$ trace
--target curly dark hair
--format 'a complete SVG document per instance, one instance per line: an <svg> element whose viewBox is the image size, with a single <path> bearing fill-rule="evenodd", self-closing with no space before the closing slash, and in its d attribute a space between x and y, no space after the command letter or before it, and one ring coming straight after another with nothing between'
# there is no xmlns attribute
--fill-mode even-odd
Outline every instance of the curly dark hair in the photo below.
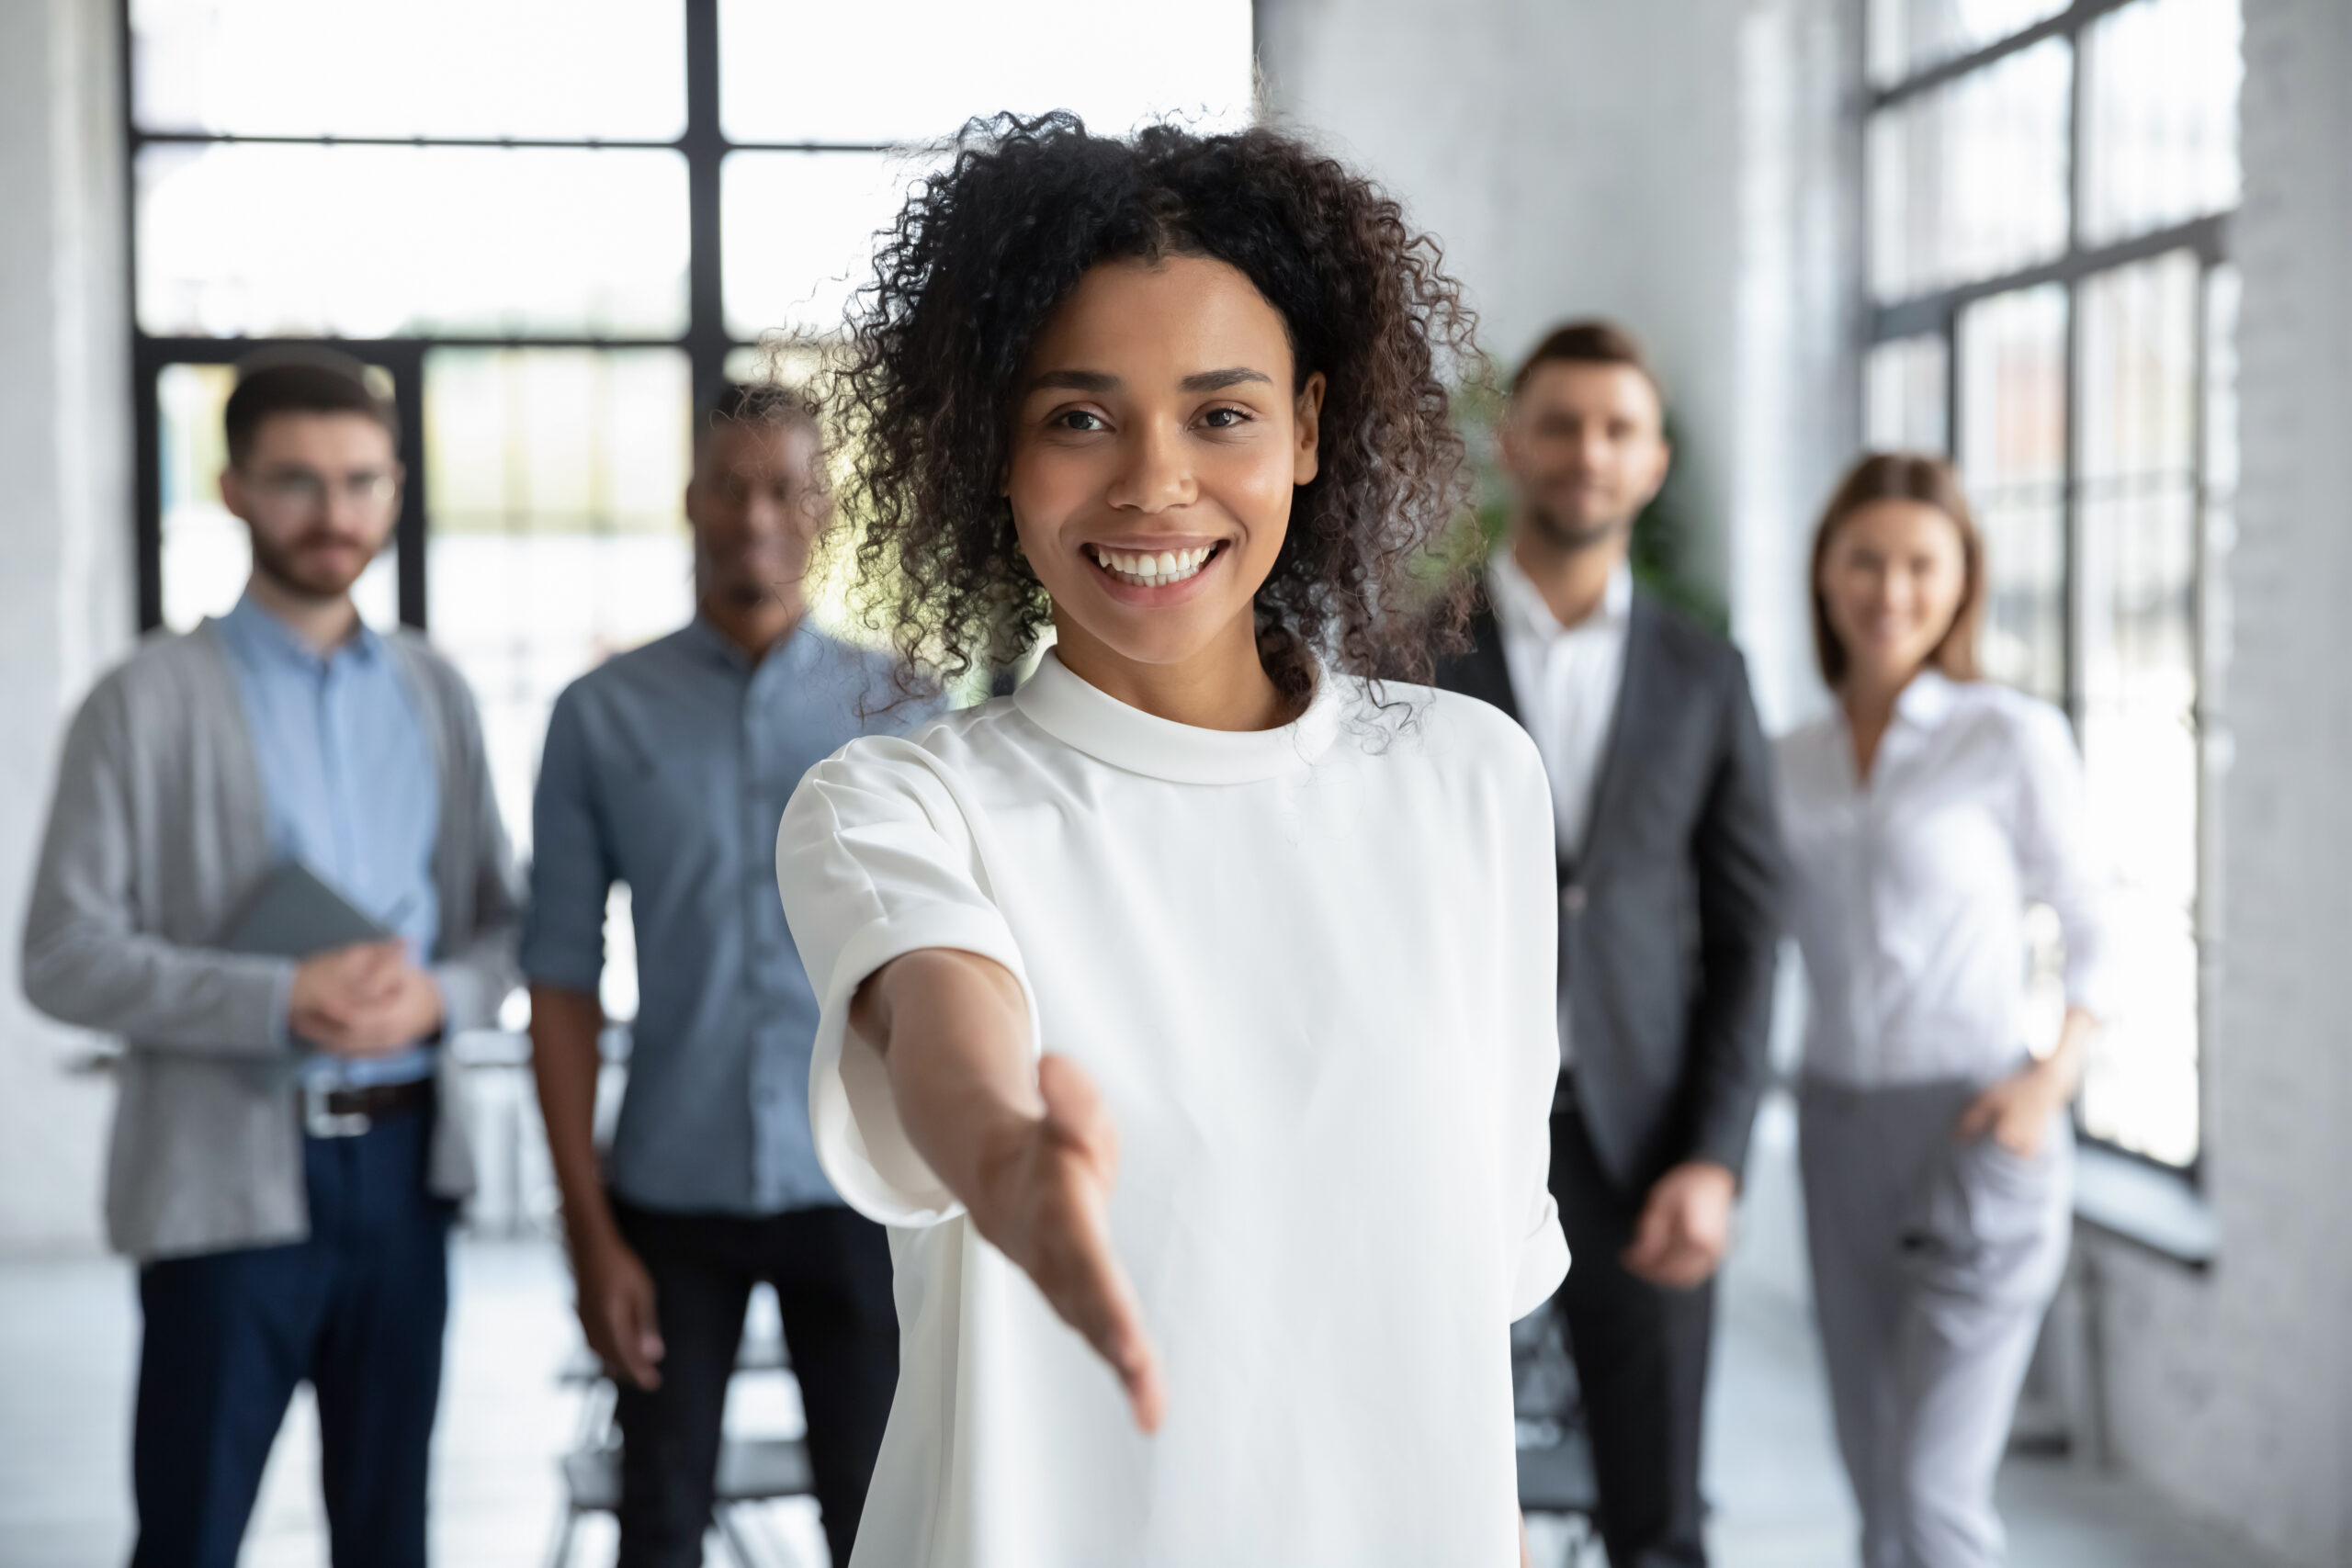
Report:
<svg viewBox="0 0 2352 1568"><path fill-rule="evenodd" d="M1284 321L1300 383L1318 370L1326 377L1317 475L1295 493L1285 541L1255 602L1261 660L1282 694L1301 704L1313 693L1319 657L1363 677L1426 680L1432 649L1458 638L1466 594L1460 573L1429 570L1433 548L1461 513L1463 442L1450 421L1445 373L1475 363L1474 321L1431 237L1409 230L1398 204L1361 176L1295 139L1262 128L1211 136L1158 123L1125 140L1091 134L1074 115L973 119L951 142L948 166L918 185L894 226L879 236L876 280L857 296L832 393L850 456L856 560L869 625L888 631L910 667L928 664L947 680L1010 665L1028 650L1051 614L1046 592L1022 556L1001 480L1010 458L1017 378L1039 331L1090 268L1105 260L1189 255L1222 260L1245 275Z"/></svg>

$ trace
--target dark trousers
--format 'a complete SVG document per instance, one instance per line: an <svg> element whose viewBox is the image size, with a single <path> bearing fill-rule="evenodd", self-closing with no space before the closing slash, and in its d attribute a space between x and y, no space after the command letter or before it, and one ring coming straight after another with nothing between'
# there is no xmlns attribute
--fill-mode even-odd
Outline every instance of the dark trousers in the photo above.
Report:
<svg viewBox="0 0 2352 1568"><path fill-rule="evenodd" d="M1629 1274L1618 1259L1633 1236L1646 1192L1622 1192L1602 1170L1579 1112L1570 1108L1553 1116L1551 1182L1573 1261L1556 1301L1580 1383L1595 1466L1600 1505L1599 1527L1612 1568L1692 1568L1705 1563L1699 1478L1702 1423L1712 1327L1713 1283L1687 1292L1662 1289Z"/></svg>
<svg viewBox="0 0 2352 1568"><path fill-rule="evenodd" d="M150 1263L139 1274L144 1325L135 1414L132 1475L139 1526L132 1568L233 1568L268 1455L298 1383L308 1378L317 1393L324 1496L334 1568L420 1568L424 1562L428 1451L438 1396L447 1303L447 1235L454 1207L429 1195L425 1183L432 1114L417 1111L385 1119L356 1138L304 1140L311 1236L299 1244L225 1251Z"/></svg>
<svg viewBox="0 0 2352 1568"><path fill-rule="evenodd" d="M763 1280L774 1288L807 1423L807 1443L817 1497L833 1562L846 1565L895 1390L899 1343L890 1255L882 1227L838 1206L756 1217L668 1213L638 1208L614 1198L619 1229L651 1277L663 1355L658 1390L620 1386L616 1413L623 1437L620 1568L688 1568L701 1562L703 1535L709 1523L726 1399L752 1286Z"/></svg>

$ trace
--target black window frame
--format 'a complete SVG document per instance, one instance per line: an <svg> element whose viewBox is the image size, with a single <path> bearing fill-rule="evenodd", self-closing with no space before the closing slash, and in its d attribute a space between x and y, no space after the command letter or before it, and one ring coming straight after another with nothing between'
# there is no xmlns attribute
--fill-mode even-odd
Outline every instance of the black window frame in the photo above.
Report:
<svg viewBox="0 0 2352 1568"><path fill-rule="evenodd" d="M302 344L331 348L387 370L393 379L406 480L395 529L399 620L413 628L427 626L428 464L424 435L423 378L427 355L437 348L662 348L685 352L695 406L701 406L721 387L729 353L752 344L730 332L725 313L720 181L726 158L736 152L876 153L893 150L889 143L819 141L783 142L730 140L721 119L718 0L683 0L686 118L681 135L672 140L269 135L148 130L138 123L131 0L118 0L128 293L133 406L136 617L142 634L164 625L160 373L172 364L232 365L264 346ZM149 333L139 315L139 158L151 145L263 145L668 151L684 156L688 187L687 314L684 331L676 335L421 334L377 338L188 336Z"/></svg>
<svg viewBox="0 0 2352 1568"><path fill-rule="evenodd" d="M1981 300L2049 284L2064 288L2066 303L2064 367L2062 661L2065 714L2080 742L2086 709L2084 627L2081 608L2083 532L2080 435L2081 292L2086 282L2120 268L2183 251L2198 263L2194 378L2197 390L2191 458L2192 525L2198 541L2191 620L2196 687L2190 715L2199 771L2195 854L2198 872L2190 927L2198 953L2197 1019L2198 1134L2195 1153L2182 1166L2090 1133L2075 1106L2075 1133L2086 1143L2202 1186L2208 1139L2213 1007L2215 818L2209 749L2213 732L2209 520L2211 291L2216 272L2232 265L2230 237L2237 208L2199 216L2102 245L2086 244L2084 234L2086 36L2095 24L2141 0L2075 0L2064 11L2012 34L1866 90L1862 120L1864 138L1882 114L2056 37L2067 39L2071 75L2067 108L2067 230L2064 251L2048 261L1883 303L1869 298L1863 355L1894 341L1934 338L1944 347L1943 455L1958 461L1965 410L1958 330L1963 311ZM1866 253L1871 239L1866 214L1860 240Z"/></svg>

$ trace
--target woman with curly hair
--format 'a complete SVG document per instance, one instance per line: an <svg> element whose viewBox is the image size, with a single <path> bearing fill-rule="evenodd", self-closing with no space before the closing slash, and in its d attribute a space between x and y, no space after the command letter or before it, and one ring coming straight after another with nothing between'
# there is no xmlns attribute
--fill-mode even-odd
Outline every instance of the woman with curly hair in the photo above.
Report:
<svg viewBox="0 0 2352 1568"><path fill-rule="evenodd" d="M1292 140L1262 130L1207 138L1162 125L1118 141L1057 116L973 126L885 237L842 382L865 516L859 559L906 651L954 673L1009 662L1048 624L1057 640L1020 691L900 739L860 739L807 775L779 831L779 886L823 1009L809 1093L819 1157L848 1202L891 1225L902 1333L901 1379L858 1540L858 1564L1505 1564L1517 1545L1508 1325L1548 1298L1567 1261L1545 1179L1555 1041L1552 811L1540 759L1499 711L1379 676L1423 658L1430 586L1415 576L1459 502L1441 369L1469 346L1470 321L1431 245L1371 185Z"/></svg>

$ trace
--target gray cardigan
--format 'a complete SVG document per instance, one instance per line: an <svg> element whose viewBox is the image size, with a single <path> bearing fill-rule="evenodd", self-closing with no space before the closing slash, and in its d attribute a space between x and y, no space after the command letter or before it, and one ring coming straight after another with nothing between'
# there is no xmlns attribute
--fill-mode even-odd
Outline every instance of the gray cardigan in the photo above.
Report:
<svg viewBox="0 0 2352 1568"><path fill-rule="evenodd" d="M278 1037L295 966L292 961L228 953L209 947L273 866L263 784L235 673L209 621L190 634L155 637L93 689L69 730L24 932L22 982L31 1004L61 1021L125 1037L106 1197L108 1234L116 1250L143 1259L301 1240L308 1230L297 1077L300 1054ZM432 863L439 896L440 936L432 964L446 998L447 1035L489 1024L515 978L512 947L520 903L507 841L491 789L475 703L459 675L412 632L388 637L435 745L440 784L439 829ZM444 1050L429 1179L435 1193L457 1199L471 1190L474 1173L458 1068Z"/></svg>

